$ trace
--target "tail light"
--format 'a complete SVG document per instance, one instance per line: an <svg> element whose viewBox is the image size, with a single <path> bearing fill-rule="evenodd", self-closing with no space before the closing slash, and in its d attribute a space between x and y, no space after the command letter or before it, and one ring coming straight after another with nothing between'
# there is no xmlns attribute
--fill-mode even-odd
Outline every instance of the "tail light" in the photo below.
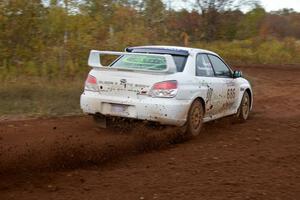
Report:
<svg viewBox="0 0 300 200"><path fill-rule="evenodd" d="M92 91L96 91L94 92L98 91L97 80L94 76L90 75L89 74L85 82L85 90Z"/></svg>
<svg viewBox="0 0 300 200"><path fill-rule="evenodd" d="M167 98L171 98L176 96L177 92L177 81L173 80L168 81L160 82L154 84L149 93L150 96L154 97Z"/></svg>

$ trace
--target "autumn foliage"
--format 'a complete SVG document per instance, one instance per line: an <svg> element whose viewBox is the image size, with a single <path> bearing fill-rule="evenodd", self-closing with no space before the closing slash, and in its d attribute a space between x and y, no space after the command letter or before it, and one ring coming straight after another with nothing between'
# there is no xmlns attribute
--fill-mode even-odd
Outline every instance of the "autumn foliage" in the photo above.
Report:
<svg viewBox="0 0 300 200"><path fill-rule="evenodd" d="M0 78L25 75L45 77L49 79L60 77L74 77L87 71L87 57L90 49L115 50L122 51L126 46L159 44L164 45L175 45L196 47L209 49L219 53L232 64L257 64L264 63L275 64L286 63L291 64L300 62L300 14L291 10L284 10L268 13L261 7L257 5L245 13L236 8L219 10L213 9L206 12L200 12L196 5L192 4L189 10L182 9L176 10L159 0L144 0L140 1L128 0L52 0L47 3L41 0L5 0L0 2Z"/></svg>

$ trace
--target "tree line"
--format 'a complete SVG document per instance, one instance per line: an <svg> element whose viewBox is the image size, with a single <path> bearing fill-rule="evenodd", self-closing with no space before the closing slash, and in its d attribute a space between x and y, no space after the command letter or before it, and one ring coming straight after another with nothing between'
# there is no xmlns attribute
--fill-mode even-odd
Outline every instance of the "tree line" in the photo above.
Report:
<svg viewBox="0 0 300 200"><path fill-rule="evenodd" d="M221 49L223 43L230 44L240 41L247 41L238 45L247 48L268 41L276 42L274 48L280 46L280 50L286 48L293 51L291 55L285 56L287 60L298 54L300 34L300 13L290 9L286 9L274 12L267 12L257 1L211 0L181 0L182 4L188 4L189 8L175 9L170 6L173 1L148 0L26 0L1 0L0 5L0 72L3 76L23 74L52 77L61 76L72 76L85 71L89 49L122 50L127 46L155 44L203 47L209 47L212 43L212 49ZM253 8L247 12L241 12L241 6L246 4Z"/></svg>

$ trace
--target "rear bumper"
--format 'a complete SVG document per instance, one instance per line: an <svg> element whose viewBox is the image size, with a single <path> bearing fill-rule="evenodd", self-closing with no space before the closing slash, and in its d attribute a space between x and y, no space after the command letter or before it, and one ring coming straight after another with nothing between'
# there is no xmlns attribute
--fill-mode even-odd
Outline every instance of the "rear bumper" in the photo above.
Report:
<svg viewBox="0 0 300 200"><path fill-rule="evenodd" d="M93 114L100 113L104 115L111 116L115 116L131 118L158 122L162 124L181 126L185 124L188 111L190 104L190 102L186 100L178 100L170 98L154 98L146 96L139 96L138 98L134 98L118 97L101 95L96 92L92 92L86 91L81 95L80 102L81 108L84 113Z"/></svg>

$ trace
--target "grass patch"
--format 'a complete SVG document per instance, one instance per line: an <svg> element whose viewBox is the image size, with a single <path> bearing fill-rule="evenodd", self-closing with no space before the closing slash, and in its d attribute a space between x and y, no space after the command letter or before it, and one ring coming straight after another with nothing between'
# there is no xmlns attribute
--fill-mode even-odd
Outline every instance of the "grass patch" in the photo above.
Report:
<svg viewBox="0 0 300 200"><path fill-rule="evenodd" d="M229 63L234 65L269 64L300 64L300 42L292 38L287 38L283 40L279 40L273 39L264 40L257 38L258 39L239 40L230 42L222 41L217 41L209 43L200 42L193 45L198 48L202 48L207 49L213 51L217 53L222 57Z"/></svg>
<svg viewBox="0 0 300 200"><path fill-rule="evenodd" d="M0 87L0 116L20 115L31 116L53 116L60 115L81 114L82 112L80 108L80 96L83 90L84 79L79 78L71 80L57 80L47 81L40 78L35 78L30 80L23 78L19 78L16 80L9 80L4 82Z"/></svg>

